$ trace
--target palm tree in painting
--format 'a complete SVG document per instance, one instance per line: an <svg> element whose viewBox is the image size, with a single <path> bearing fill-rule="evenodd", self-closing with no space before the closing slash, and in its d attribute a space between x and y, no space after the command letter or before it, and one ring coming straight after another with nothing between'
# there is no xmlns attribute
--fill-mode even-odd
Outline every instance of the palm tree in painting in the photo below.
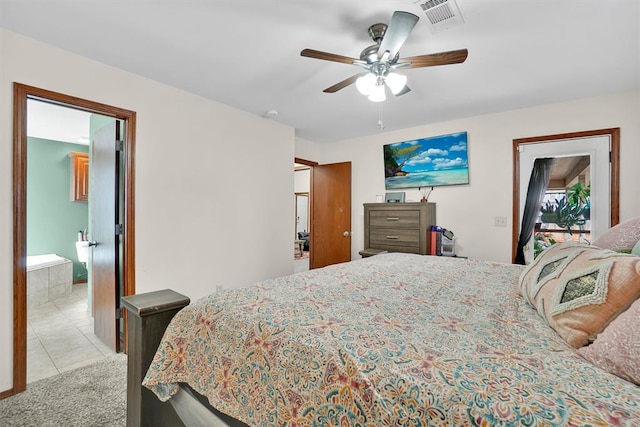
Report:
<svg viewBox="0 0 640 427"><path fill-rule="evenodd" d="M416 150L420 149L420 145L417 144L402 148L395 148L390 145L385 145L384 148L385 170L385 177L403 176L409 173L402 170L402 169L409 160L417 155Z"/></svg>

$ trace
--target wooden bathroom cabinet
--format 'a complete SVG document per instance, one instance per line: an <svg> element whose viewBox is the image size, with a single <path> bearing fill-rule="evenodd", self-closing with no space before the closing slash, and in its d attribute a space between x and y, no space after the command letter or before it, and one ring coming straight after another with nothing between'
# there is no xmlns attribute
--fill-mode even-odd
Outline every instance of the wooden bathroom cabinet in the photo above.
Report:
<svg viewBox="0 0 640 427"><path fill-rule="evenodd" d="M76 152L70 152L69 154L71 161L70 192L70 197L72 201L88 201L89 185L89 158L88 153Z"/></svg>

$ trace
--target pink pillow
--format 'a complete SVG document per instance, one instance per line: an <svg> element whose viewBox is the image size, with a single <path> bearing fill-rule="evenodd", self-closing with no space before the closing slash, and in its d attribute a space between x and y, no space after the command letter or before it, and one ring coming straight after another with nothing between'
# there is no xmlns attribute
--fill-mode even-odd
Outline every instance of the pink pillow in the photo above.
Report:
<svg viewBox="0 0 640 427"><path fill-rule="evenodd" d="M596 366L610 373L639 385L640 383L640 300L636 300L631 307L621 314L607 326L603 332L597 336L596 340L590 345L576 350L578 354Z"/></svg>
<svg viewBox="0 0 640 427"><path fill-rule="evenodd" d="M619 224L606 231L591 243L595 246L605 249L617 250L624 249L631 249L640 239L640 217L636 217Z"/></svg>

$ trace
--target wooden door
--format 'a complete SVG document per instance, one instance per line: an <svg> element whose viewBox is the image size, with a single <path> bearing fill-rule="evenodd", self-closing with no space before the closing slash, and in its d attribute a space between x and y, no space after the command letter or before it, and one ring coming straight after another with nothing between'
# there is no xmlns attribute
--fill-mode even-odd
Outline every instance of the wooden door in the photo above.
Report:
<svg viewBox="0 0 640 427"><path fill-rule="evenodd" d="M116 232L119 216L118 202L119 198L118 184L119 170L118 153L116 149L116 140L118 140L118 122L114 120L97 131L94 137L90 158L91 188L90 201L91 205L90 228L92 241L96 243L92 250L91 265L91 282L93 299L94 321L94 333L107 345L114 351L120 351L120 323L116 316L116 310L119 306L120 297L118 245L120 236Z"/></svg>
<svg viewBox="0 0 640 427"><path fill-rule="evenodd" d="M312 215L310 239L310 268L318 268L337 263L351 261L351 162L339 163L313 166L311 181L311 193Z"/></svg>

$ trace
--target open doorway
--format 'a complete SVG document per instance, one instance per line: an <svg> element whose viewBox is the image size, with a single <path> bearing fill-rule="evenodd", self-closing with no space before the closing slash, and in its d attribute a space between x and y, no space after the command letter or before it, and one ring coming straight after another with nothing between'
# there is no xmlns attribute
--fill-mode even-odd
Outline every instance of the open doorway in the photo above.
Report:
<svg viewBox="0 0 640 427"><path fill-rule="evenodd" d="M28 98L27 145L27 379L29 383L98 361L116 353L95 335L91 286L89 282L88 244L91 195L89 188L90 143L98 125L114 119Z"/></svg>
<svg viewBox="0 0 640 427"><path fill-rule="evenodd" d="M526 236L531 238L524 247L524 259L527 263L533 260L537 246L542 246L555 240L555 235L560 239L591 241L619 222L619 128L597 130L519 139L513 141L514 180L513 195L513 227L512 256L515 261L530 176L535 163L540 159L552 161L553 167L545 198L535 213L539 218L537 231L532 221L531 228L527 229ZM563 218L544 215L547 211L562 214ZM537 234L550 240L536 241Z"/></svg>
<svg viewBox="0 0 640 427"><path fill-rule="evenodd" d="M318 268L351 260L351 162L346 162L327 164L321 164L295 157L294 164L310 167L309 172L310 179L309 186L309 252L308 269ZM294 221L294 240L297 236L296 225Z"/></svg>
<svg viewBox="0 0 640 427"><path fill-rule="evenodd" d="M13 385L6 395L16 394L25 390L27 379L27 271L26 267L27 245L27 160L28 156L27 143L27 104L29 100L35 100L97 114L121 121L124 126L124 142L120 151L123 166L120 172L122 190L120 195L122 215L121 233L121 277L122 295L129 295L135 293L134 271L135 260L134 247L134 180L135 124L136 112L17 83L14 83L13 175L14 179L13 213L13 273L14 293L13 318L14 323L13 346ZM115 307L120 301L115 299L109 303L114 307L103 319L94 318L96 322L106 323L117 329L127 319L117 320L118 311ZM117 350L119 343L114 341L113 347ZM114 152L117 150L114 140ZM109 230L115 230L112 224ZM126 343L126 329L123 329L125 336Z"/></svg>
<svg viewBox="0 0 640 427"><path fill-rule="evenodd" d="M294 217L295 221L294 226L294 272L300 272L309 270L311 217L310 206L310 192L311 174L312 166L296 162L294 165Z"/></svg>
<svg viewBox="0 0 640 427"><path fill-rule="evenodd" d="M592 240L591 235L592 228L591 217L591 175L590 166L591 156L569 156L555 158L552 167L550 180L542 202L539 218L536 223L534 233L534 258L550 245L560 242L573 241L588 243Z"/></svg>

